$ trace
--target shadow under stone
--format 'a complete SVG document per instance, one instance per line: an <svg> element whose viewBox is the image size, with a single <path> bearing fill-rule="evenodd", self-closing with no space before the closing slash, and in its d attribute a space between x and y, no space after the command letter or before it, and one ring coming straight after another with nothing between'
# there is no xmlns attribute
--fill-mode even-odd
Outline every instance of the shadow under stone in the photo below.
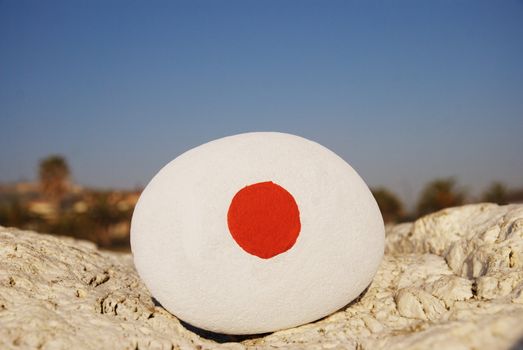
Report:
<svg viewBox="0 0 523 350"><path fill-rule="evenodd" d="M511 346L509 350L523 350L523 337L521 338L512 346Z"/></svg>
<svg viewBox="0 0 523 350"><path fill-rule="evenodd" d="M196 327L178 318L182 326L188 330L205 339L214 341L218 343L239 342L246 340L262 338L273 333L266 333L246 335L234 335L221 333L217 333ZM340 311L342 311L350 307L360 301L362 297L366 294L370 285L358 296L358 297L343 307L332 313L324 317L309 323L316 323L321 321ZM152 296L152 300L155 306L163 307L158 300L153 297Z"/></svg>
<svg viewBox="0 0 523 350"><path fill-rule="evenodd" d="M344 306L333 312L317 320L310 322L310 324L312 324L320 322L333 315L341 311L343 311L355 304L359 302L367 292L370 286L370 284L368 287L363 290L364 291L353 300Z"/></svg>
<svg viewBox="0 0 523 350"><path fill-rule="evenodd" d="M233 335L213 332L199 328L188 323L184 321L180 320L180 323L188 330L194 333L203 338L214 341L218 343L239 342L246 340L253 339L262 338L272 333L255 334L249 335Z"/></svg>
<svg viewBox="0 0 523 350"><path fill-rule="evenodd" d="M196 327L178 318L182 326L188 330L205 339L214 341L218 343L236 342L240 342L246 340L260 338L267 336L272 333L267 333L247 335L234 335L221 333L217 333ZM165 309L158 300L153 297L152 296L152 300L155 306L161 307Z"/></svg>

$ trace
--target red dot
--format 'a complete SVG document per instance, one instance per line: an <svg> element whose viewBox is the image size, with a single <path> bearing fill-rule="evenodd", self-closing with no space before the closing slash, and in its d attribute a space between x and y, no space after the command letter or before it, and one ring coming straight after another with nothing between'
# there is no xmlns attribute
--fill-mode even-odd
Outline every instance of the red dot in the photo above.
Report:
<svg viewBox="0 0 523 350"><path fill-rule="evenodd" d="M288 250L295 244L301 228L299 209L292 195L284 188L272 182L259 182L245 187L236 193L230 204L227 217L229 230L232 236L239 246L249 253L264 259L271 258Z"/></svg>

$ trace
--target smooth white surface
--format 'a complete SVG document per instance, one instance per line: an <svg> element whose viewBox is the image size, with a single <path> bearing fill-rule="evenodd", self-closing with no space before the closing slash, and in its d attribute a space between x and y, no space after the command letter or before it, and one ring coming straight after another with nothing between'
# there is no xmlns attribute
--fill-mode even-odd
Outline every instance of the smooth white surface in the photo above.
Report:
<svg viewBox="0 0 523 350"><path fill-rule="evenodd" d="M155 298L168 310L181 319L195 326L216 332L234 334L262 333L295 326L321 318L348 304L369 285L383 256L384 244L384 230L382 218L376 203L366 184L348 164L331 151L316 143L294 135L264 132L242 134L215 140L188 151L166 165L145 188L134 211L131 229L131 245L137 270ZM270 259L262 259L247 253L234 240L227 228L227 212L232 198L242 187L264 181L272 181L282 186L294 196L300 210L301 230L296 243L291 249Z"/></svg>

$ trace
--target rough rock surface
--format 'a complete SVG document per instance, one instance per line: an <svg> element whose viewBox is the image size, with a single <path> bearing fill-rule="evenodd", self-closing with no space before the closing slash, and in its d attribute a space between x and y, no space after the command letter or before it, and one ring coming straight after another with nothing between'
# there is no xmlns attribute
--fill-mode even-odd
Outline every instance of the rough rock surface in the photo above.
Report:
<svg viewBox="0 0 523 350"><path fill-rule="evenodd" d="M387 227L386 254L374 281L360 298L335 314L314 323L268 335L245 339L197 333L155 303L134 270L130 255L99 251L93 244L13 229L0 228L0 348L83 349L207 349L278 348L415 349L435 348L450 349L515 349L523 346L523 205L498 206L491 204L480 204L448 209L422 218L413 223Z"/></svg>

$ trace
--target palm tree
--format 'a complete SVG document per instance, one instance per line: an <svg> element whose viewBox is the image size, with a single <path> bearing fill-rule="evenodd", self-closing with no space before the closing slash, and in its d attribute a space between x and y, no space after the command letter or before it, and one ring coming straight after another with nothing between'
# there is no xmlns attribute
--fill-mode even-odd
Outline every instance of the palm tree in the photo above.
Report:
<svg viewBox="0 0 523 350"><path fill-rule="evenodd" d="M58 203L67 192L69 184L70 171L65 158L59 155L52 155L40 161L39 166L39 175L40 185L43 193L49 197L52 200Z"/></svg>
<svg viewBox="0 0 523 350"><path fill-rule="evenodd" d="M446 178L442 179L437 179L426 185L422 193L417 206L419 216L420 216L446 208L463 204L465 197L464 192L456 187L456 181L452 178Z"/></svg>
<svg viewBox="0 0 523 350"><path fill-rule="evenodd" d="M401 202L396 195L391 192L385 188L381 187L382 188L372 189L372 193L376 200L382 214L383 218L385 222L396 222L400 220L404 215L403 206Z"/></svg>

